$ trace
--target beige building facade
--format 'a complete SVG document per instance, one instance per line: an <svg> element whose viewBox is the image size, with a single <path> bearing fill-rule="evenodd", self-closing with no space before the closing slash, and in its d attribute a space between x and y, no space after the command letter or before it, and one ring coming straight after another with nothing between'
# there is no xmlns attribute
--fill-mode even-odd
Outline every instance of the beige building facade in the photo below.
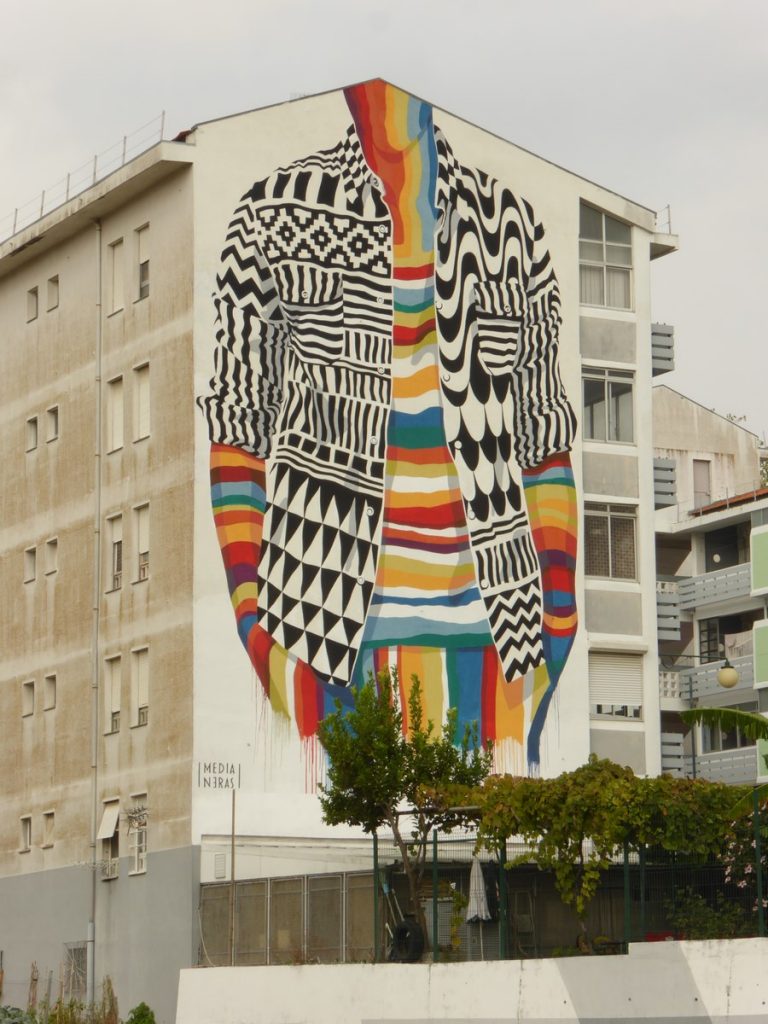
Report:
<svg viewBox="0 0 768 1024"><path fill-rule="evenodd" d="M230 783L237 776L238 876L274 877L335 868L359 870L368 860L368 844L357 835L323 826L316 797L324 766L315 741L298 735L292 716L297 694L286 691L287 718L264 693L237 637L211 514L206 426L194 403L213 373L212 296L225 230L240 197L256 180L343 137L350 120L342 92L335 92L207 123L154 147L0 245L0 397L5 485L0 540L0 807L0 948L4 951L6 1003L25 1003L31 964L53 975L53 993L89 998L107 973L113 980L123 1014L145 999L165 1022L173 1017L178 968L203 962L198 915L199 883L229 878ZM580 514L577 583L580 628L542 736L542 770L549 775L578 766L593 751L652 775L660 769L655 600L651 380L655 369L650 306L650 260L676 249L675 237L657 233L654 213L446 113L434 112L458 156L519 188L544 222L562 297L560 371L580 424L573 459ZM500 746L499 770L525 771L525 756L512 744Z"/></svg>

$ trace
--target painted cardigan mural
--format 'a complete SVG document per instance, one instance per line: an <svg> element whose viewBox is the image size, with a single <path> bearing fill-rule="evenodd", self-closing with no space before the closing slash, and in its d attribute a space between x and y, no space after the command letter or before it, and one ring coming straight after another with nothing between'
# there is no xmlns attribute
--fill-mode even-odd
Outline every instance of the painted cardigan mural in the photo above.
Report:
<svg viewBox="0 0 768 1024"><path fill-rule="evenodd" d="M377 79L344 92L354 123L338 144L276 171L247 192L231 219L217 284L217 342L211 391L200 399L210 428L213 509L239 634L274 709L287 711L290 686L299 734L310 737L337 697L346 704L369 671L396 664L403 688L415 673L423 682L427 715L439 722L448 706L457 708L459 724L476 719L482 739L513 739L537 763L541 728L577 630L574 591L576 504L569 455L576 425L558 371L559 291L542 230L530 205L500 182L458 162L427 104Z"/></svg>

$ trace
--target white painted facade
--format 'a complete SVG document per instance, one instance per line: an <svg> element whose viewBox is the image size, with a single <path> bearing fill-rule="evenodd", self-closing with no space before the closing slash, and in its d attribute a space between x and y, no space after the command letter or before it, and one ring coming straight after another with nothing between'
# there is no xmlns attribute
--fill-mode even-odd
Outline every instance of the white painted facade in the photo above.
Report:
<svg viewBox="0 0 768 1024"><path fill-rule="evenodd" d="M6 999L22 1001L30 958L57 972L66 942L86 942L94 977L112 974L123 1010L146 998L163 1022L171 1019L174 995L166 971L197 962L199 939L196 912L199 884L230 872L231 792L199 786L200 765L219 761L237 765L238 877L267 877L370 865L368 843L350 830L324 827L315 788L323 776L322 752L268 705L237 635L210 509L207 427L193 403L212 375L214 282L227 223L241 194L276 167L337 142L350 119L341 91L202 124L174 142L163 142L0 246L0 325L2 329L4 468L12 497L0 536L0 590L3 595L0 713L7 726L0 764L4 781L0 830L0 900L18 908L47 885L47 904L5 943ZM675 238L656 235L654 213L438 109L434 115L458 157L512 184L543 220L563 299L560 363L565 386L580 420L582 369L619 369L633 373L634 435L629 443L578 440L572 456L580 502L616 503L635 508L637 580L585 578L581 538L577 590L581 626L544 731L542 771L549 776L581 765L591 751L625 760L641 774L660 770L655 600L649 259L675 248ZM632 226L632 310L579 305L579 205L583 201ZM635 655L641 668L641 715L632 719L594 714L589 689L590 654ZM105 840L97 838L108 801L119 801L118 876L102 880ZM24 552L59 538L57 574L24 584ZM125 579L118 591L108 585L110 516L123 515ZM126 813L147 797L147 872L137 871ZM56 709L24 711L24 682L41 683L54 670L59 684ZM151 434L136 436L135 371L149 363ZM131 675L137 652L149 649L149 721L140 722ZM123 378L125 444L109 450L109 385ZM111 730L106 662L119 655L124 666L120 731ZM51 406L60 408L60 438L27 453L24 434L35 415L41 432ZM148 579L139 579L137 509L148 502L151 510L151 558ZM150 225L150 294L139 298L137 231ZM112 264L119 239L125 245L121 305L115 301ZM499 748L500 770L524 770L520 753ZM83 891L65 923L55 893ZM60 309L45 309L45 286L57 275ZM27 324L28 292L40 287L38 316ZM19 850L21 819L32 821L31 849ZM53 844L41 843L44 816L55 812ZM57 923L42 944L39 935L46 914ZM612 334L634 340L613 353ZM153 930L158 906L164 907L164 928Z"/></svg>

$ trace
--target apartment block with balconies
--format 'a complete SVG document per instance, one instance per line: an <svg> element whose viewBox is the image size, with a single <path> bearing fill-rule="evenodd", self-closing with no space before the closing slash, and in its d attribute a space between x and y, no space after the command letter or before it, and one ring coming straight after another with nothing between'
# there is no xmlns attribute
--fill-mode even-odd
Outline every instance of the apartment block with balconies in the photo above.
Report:
<svg viewBox="0 0 768 1024"><path fill-rule="evenodd" d="M768 711L768 489L760 486L759 439L738 423L701 406L666 386L654 388L654 471L657 541L657 608L660 663L659 670L663 770L730 783L749 783L768 775L762 752L735 730L703 726L690 730L682 722L678 712L691 706L730 707L748 711ZM726 658L739 677L733 686L725 689L717 678Z"/></svg>

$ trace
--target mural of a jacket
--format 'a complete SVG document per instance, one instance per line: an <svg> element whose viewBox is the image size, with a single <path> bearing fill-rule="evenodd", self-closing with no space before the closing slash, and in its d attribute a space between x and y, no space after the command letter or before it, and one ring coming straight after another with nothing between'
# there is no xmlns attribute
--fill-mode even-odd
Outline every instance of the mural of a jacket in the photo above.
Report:
<svg viewBox="0 0 768 1024"><path fill-rule="evenodd" d="M404 693L414 672L423 681L428 715L439 722L448 706L457 707L460 723L477 720L482 738L526 743L529 762L538 761L540 729L575 636L576 505L569 455L576 425L558 371L559 291L542 230L530 205L499 182L458 162L427 104L378 80L344 91L354 122L339 144L273 172L244 195L230 223L217 281L215 370L209 392L199 400L210 426L213 509L240 636L274 708L285 711L291 702L301 735L310 737L336 697L346 703L369 670L396 663Z"/></svg>

